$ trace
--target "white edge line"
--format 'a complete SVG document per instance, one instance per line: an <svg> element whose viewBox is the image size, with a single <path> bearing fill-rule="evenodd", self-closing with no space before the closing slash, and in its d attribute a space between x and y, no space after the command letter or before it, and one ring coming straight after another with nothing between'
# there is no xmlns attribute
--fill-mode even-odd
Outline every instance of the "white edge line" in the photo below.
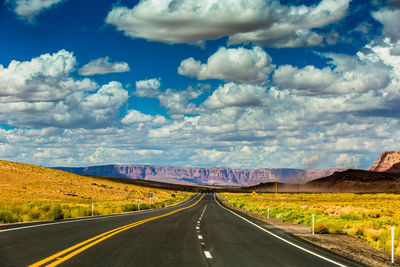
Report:
<svg viewBox="0 0 400 267"><path fill-rule="evenodd" d="M206 257L207 258L212 259L212 257L209 251L204 251L204 253Z"/></svg>
<svg viewBox="0 0 400 267"><path fill-rule="evenodd" d="M111 218L115 217L126 216L132 215L149 213L162 210L168 209L186 204L197 198L198 194L197 196L188 201L179 204L174 206L171 206L160 209L145 210L131 213L124 214L106 215L94 218L88 217L80 219L75 219L67 221L56 222L44 223L40 223L40 221L37 222L41 224L37 224L33 225L18 227L0 230L0 233L3 232L13 231L39 227L55 225L60 224L72 223L76 222L89 221L103 219Z"/></svg>
<svg viewBox="0 0 400 267"><path fill-rule="evenodd" d="M228 211L242 219L256 227L265 232L279 239L284 242L285 242L297 248L315 256L342 267L346 267L346 265L344 265L335 261L318 254L302 247L287 240L271 232L252 222L247 219L228 209L219 204L220 203L216 200L215 193L214 195L214 199L219 206L224 209Z"/></svg>

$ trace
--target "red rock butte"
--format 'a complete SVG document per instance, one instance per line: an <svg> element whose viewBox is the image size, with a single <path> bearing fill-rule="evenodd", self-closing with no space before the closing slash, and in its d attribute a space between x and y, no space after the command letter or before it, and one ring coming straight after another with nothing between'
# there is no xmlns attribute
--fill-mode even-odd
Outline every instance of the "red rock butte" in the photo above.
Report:
<svg viewBox="0 0 400 267"><path fill-rule="evenodd" d="M375 163L370 169L371 171L382 172L387 172L385 171L392 172L400 172L400 169L398 163L400 163L400 151L394 152L396 151L387 151L383 152Z"/></svg>

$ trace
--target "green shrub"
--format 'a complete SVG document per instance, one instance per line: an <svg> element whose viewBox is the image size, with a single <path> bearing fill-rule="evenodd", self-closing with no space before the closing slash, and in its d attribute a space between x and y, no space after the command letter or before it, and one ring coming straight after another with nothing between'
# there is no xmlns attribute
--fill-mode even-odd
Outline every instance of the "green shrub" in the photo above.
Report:
<svg viewBox="0 0 400 267"><path fill-rule="evenodd" d="M121 210L124 212L128 212L137 210L137 204L124 204L126 205L122 205Z"/></svg>
<svg viewBox="0 0 400 267"><path fill-rule="evenodd" d="M28 213L29 220L31 220L36 221L34 220L39 220L41 213L38 211L32 211Z"/></svg>
<svg viewBox="0 0 400 267"><path fill-rule="evenodd" d="M0 223L11 223L18 222L18 219L14 216L13 215L13 214L7 211L0 211Z"/></svg>
<svg viewBox="0 0 400 267"><path fill-rule="evenodd" d="M62 210L60 206L58 205L53 207L49 210L49 212L48 216L49 214L50 219L55 220L63 219L64 217L63 211Z"/></svg>
<svg viewBox="0 0 400 267"><path fill-rule="evenodd" d="M45 204L41 206L41 210L44 212L49 212L50 208L50 205L49 204Z"/></svg>
<svg viewBox="0 0 400 267"><path fill-rule="evenodd" d="M359 215L348 213L350 214L342 214L340 217L340 219L354 221L362 219L358 216Z"/></svg>
<svg viewBox="0 0 400 267"><path fill-rule="evenodd" d="M344 229L345 227L344 223L336 222L332 222L334 223L330 223L327 225L329 233L336 234L341 234L345 233Z"/></svg>

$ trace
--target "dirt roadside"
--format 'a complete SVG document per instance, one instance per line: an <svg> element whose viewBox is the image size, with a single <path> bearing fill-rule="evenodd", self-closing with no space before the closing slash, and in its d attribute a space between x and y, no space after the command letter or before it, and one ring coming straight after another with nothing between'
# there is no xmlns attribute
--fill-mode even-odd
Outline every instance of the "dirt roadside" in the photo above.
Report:
<svg viewBox="0 0 400 267"><path fill-rule="evenodd" d="M281 220L274 218L267 219L267 216L243 210L233 206L217 195L217 198L225 205L234 210L236 210L246 214L249 216L264 222L269 225L283 230L309 242L329 250L337 254L368 266L381 267L400 266L400 256L395 256L395 265L391 265L391 258L390 253L377 249L365 241L355 237L343 234L315 234L313 237L310 232L310 227L289 222L282 222Z"/></svg>

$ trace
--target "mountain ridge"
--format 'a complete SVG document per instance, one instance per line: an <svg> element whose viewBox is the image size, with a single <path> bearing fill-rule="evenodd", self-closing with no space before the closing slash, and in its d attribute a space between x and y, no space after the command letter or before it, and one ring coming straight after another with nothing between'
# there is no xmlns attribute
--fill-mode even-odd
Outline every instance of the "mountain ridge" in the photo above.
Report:
<svg viewBox="0 0 400 267"><path fill-rule="evenodd" d="M285 168L276 168L234 169L222 167L211 167L207 168L199 167L185 167L171 166L149 165L102 165L100 166L78 167L53 167L53 168L77 174L85 175L108 176L134 179L186 184L209 185L222 185L233 186L231 185L245 186L254 185L265 182L274 182L272 181L295 183L304 183L308 181L327 176L341 169L334 169L308 170Z"/></svg>

